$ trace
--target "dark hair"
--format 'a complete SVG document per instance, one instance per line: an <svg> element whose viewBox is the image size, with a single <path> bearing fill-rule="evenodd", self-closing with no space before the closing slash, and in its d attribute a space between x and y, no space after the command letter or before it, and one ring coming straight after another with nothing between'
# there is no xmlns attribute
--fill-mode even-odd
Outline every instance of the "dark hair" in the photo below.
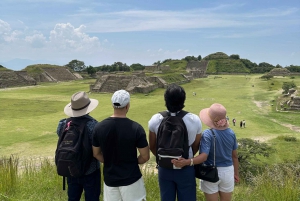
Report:
<svg viewBox="0 0 300 201"><path fill-rule="evenodd" d="M186 94L184 90L181 86L174 84L170 84L172 85L169 85L165 92L164 96L165 102L165 106L167 107L168 111L173 112L171 113L177 112L183 109L184 107L184 103L186 98Z"/></svg>

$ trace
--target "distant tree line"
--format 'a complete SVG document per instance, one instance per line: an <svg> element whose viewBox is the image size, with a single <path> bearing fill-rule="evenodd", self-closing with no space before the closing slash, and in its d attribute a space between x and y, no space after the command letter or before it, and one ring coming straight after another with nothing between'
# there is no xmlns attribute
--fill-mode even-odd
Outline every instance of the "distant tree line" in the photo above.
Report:
<svg viewBox="0 0 300 201"><path fill-rule="evenodd" d="M275 67L271 64L264 62L257 64L247 59L241 59L238 54L233 54L229 56L221 52L216 52L218 53L211 54L203 58L200 55L196 57L194 56L187 56L181 59L188 62L195 61L200 61L203 59L208 60L212 60L219 61L218 64L222 65L222 61L227 61L226 66L234 65L238 68L248 68L247 72L254 73L258 73L262 74L270 71L275 68L284 68L278 64ZM92 65L86 66L83 61L77 60L76 59L71 61L67 64L65 66L70 68L71 70L81 72L86 72L91 75L92 75L99 71L105 72L124 71L137 71L145 69L145 65L139 63L135 63L129 66L125 63L119 62L115 62L111 65L91 66ZM291 65L284 67L291 72L300 72L300 66ZM154 65L162 65L165 63L174 60L170 58L163 61L157 61L152 64ZM237 67L237 61L239 64Z"/></svg>

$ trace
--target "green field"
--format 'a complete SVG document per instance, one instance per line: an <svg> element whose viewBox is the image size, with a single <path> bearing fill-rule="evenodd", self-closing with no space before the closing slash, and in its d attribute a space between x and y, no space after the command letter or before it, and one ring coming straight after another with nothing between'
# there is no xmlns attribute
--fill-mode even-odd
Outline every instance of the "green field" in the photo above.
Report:
<svg viewBox="0 0 300 201"><path fill-rule="evenodd" d="M2 158L0 162L0 200L36 200L41 198L45 200L66 200L66 192L61 190L61 178L56 174L53 159L57 141L56 129L59 119L66 118L63 109L70 100L71 95L78 91L89 91L89 85L93 84L95 80L82 80L80 81L42 84L37 86L6 89L0 89L0 109L1 113L0 126L0 151ZM265 142L278 150L268 158L261 158L263 163L271 165L288 161L299 160L299 134L300 130L299 113L293 112L276 111L277 103L277 98L282 96L281 91L282 83L293 81L298 87L300 83L300 76L292 80L288 77L277 77L270 80L263 80L258 77L262 75L221 75L194 80L189 83L182 85L186 91L187 97L184 109L196 114L203 108L208 107L213 103L222 103L226 108L231 123L232 117L237 120L236 126L230 125L235 132L238 139L249 138ZM299 162L280 169L271 167L257 176L253 175L242 179L241 183L237 185L233 195L233 201L242 200L270 200L274 201L289 200L293 201L300 197L299 189L292 186L299 184L299 180L295 175L295 171L300 173ZM153 114L165 109L163 94L165 89L158 89L148 94L131 94L131 107L127 116L140 123L148 133L147 123ZM143 172L147 193L147 200L159 200L159 189L156 174L153 167L154 163L153 155L149 162L143 166ZM90 114L99 121L113 114L110 100L112 93L93 93L89 96L99 100L99 106ZM296 137L296 141L291 142L283 140L280 136ZM202 191L197 190L197 200L204 200ZM239 128L239 122L246 119L246 128ZM3 160L12 156L12 160ZM203 129L207 128L203 124ZM283 185L273 185L278 183ZM194 91L197 95L193 96ZM18 172L22 172L21 176Z"/></svg>
<svg viewBox="0 0 300 201"><path fill-rule="evenodd" d="M260 75L223 75L218 77L210 76L208 78L196 79L189 83L182 85L185 88L187 96L184 109L196 114L203 108L208 107L213 103L217 102L222 104L227 108L227 112L230 119L237 118L237 125L234 127L231 123L231 127L235 132L238 138L248 138L257 139L263 141L267 140L275 145L284 149L273 158L273 162L279 162L287 157L293 159L296 147L290 146L287 147L273 139L280 135L285 135L294 136L298 138L300 125L298 113L276 112L276 98L281 95L281 86L284 81L292 81L287 77L279 77L268 80L259 79ZM0 108L1 114L0 125L1 129L0 138L0 150L2 156L8 156L14 154L20 158L27 157L53 157L57 140L56 131L56 127L59 120L66 117L63 111L64 106L70 101L70 96L77 91L81 90L85 91L89 91L89 85L95 80L80 80L82 81L44 84L34 87L13 88L0 91ZM147 123L153 114L165 109L163 95L165 89L158 89L146 95L142 94L131 94L131 106L128 117L140 123L148 133ZM99 106L90 114L100 121L112 114L112 109L110 101L111 93L93 93L89 96L99 100ZM239 129L239 122L244 119L246 120L246 129ZM300 85L300 77L293 79L296 84ZM292 124L298 131L291 130ZM202 128L207 128L204 124ZM194 91L197 95L193 96Z"/></svg>

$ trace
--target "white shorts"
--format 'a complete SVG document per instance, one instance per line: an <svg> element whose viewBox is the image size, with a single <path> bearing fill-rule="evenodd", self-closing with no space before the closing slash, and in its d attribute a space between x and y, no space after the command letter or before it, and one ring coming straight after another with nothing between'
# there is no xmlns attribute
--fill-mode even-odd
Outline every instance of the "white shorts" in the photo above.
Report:
<svg viewBox="0 0 300 201"><path fill-rule="evenodd" d="M213 194L219 192L219 191L227 193L233 192L234 188L234 168L233 166L230 166L226 167L217 167L218 171L219 178L220 180L218 182L214 183L206 181L200 180L200 189L205 193L209 194Z"/></svg>
<svg viewBox="0 0 300 201"><path fill-rule="evenodd" d="M132 184L127 186L113 187L111 187L107 186L104 182L104 201L146 201L146 192L143 179L142 176L139 180Z"/></svg>

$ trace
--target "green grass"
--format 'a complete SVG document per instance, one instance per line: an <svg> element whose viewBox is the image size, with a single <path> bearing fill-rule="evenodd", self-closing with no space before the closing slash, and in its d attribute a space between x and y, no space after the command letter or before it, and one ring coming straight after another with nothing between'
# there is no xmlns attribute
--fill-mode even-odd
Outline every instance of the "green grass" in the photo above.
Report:
<svg viewBox="0 0 300 201"><path fill-rule="evenodd" d="M187 95L184 109L196 114L202 109L208 107L215 102L223 104L226 108L231 123L232 118L237 119L237 125L230 127L235 131L237 138L250 138L265 141L278 151L269 158L265 158L261 161L270 165L297 159L299 151L299 132L291 130L288 125L300 126L299 113L276 112L277 99L281 94L281 87L283 82L290 81L290 77L276 77L270 80L265 80L258 78L262 75L223 75L216 79L212 75L205 78L197 79L183 85ZM95 83L93 79L79 81L56 83L46 83L33 87L25 87L0 90L0 109L1 113L0 124L1 129L0 136L0 150L1 156L6 157L14 156L18 158L19 165L24 165L24 161L35 161L40 158L48 158L52 162L57 142L56 127L59 120L66 117L63 111L64 106L69 103L71 95L79 90L89 91L89 85ZM128 117L140 123L148 134L148 122L152 115L165 109L163 94L165 89L158 89L148 94L131 94L131 105ZM65 199L65 192L60 192L60 187L61 180L55 176L55 170L49 173L46 167L41 171L48 178L42 182L43 176L36 181L41 184L35 187L41 193L53 198L53 194L61 196L61 201ZM92 93L88 96L99 100L99 106L90 114L100 121L112 115L111 99L112 93ZM7 183L3 184L3 178L7 181L8 175L1 176L1 186L19 185L16 191L24 194L21 200L36 200L30 197L34 192L34 187L29 188L35 181L31 181L30 186L24 181L20 182L19 173L15 178L13 173ZM158 200L158 186L156 177L153 175L148 178L151 188L155 188L154 192L147 189L147 193ZM0 199L5 200L4 191L9 195L14 195L14 188L7 187L6 190L0 189ZM32 170L35 173L20 174L29 181L34 174L40 174L38 170ZM241 184L246 197L251 194L254 188L247 189ZM238 185L234 200L241 200L239 194L243 194ZM285 141L280 136L296 137L297 141ZM239 121L246 119L246 128L239 129ZM300 77L295 77L294 81L298 87L300 83ZM203 196L202 192L198 192L199 201ZM149 164L155 163L152 155ZM19 194L11 200L17 200ZM14 171L14 166L9 166L11 170ZM208 128L203 124L203 129ZM48 188L48 182L52 183ZM194 91L197 95L193 96Z"/></svg>
<svg viewBox="0 0 300 201"><path fill-rule="evenodd" d="M48 159L40 159L35 161L29 160L23 161L24 164L21 169L21 175L18 171L19 159L11 157L9 158L2 157L0 160L0 201L29 201L33 200L54 201L67 200L67 192L62 190L62 177L58 176L56 173L55 165ZM268 166L262 172L257 175L250 175L246 178L250 184L246 184L243 180L238 184L236 186L233 195L232 201L272 201L297 201L300 197L300 192L298 187L300 183L298 176L300 172L300 162L291 163ZM152 201L160 200L159 189L157 174L154 168L148 164L146 164L141 166L145 186L147 193L147 200ZM200 191L199 186L199 182L197 179L197 201L203 201L205 200L203 192ZM103 186L102 187L100 200L102 200L103 192ZM101 183L103 184L103 175L101 175ZM83 195L81 200L85 200Z"/></svg>

